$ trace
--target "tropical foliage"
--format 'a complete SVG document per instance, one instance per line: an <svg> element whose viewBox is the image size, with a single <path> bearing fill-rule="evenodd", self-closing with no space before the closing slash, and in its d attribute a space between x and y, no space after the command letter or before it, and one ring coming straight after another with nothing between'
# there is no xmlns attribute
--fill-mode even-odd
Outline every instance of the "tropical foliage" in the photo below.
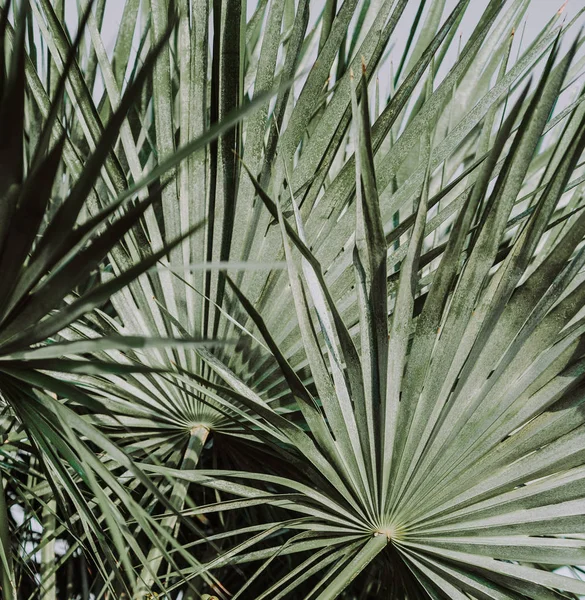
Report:
<svg viewBox="0 0 585 600"><path fill-rule="evenodd" d="M585 597L585 268L583 39L577 30L583 10L566 21L562 7L530 41L515 35L534 6L530 0L457 1L359 0L261 0L248 6L239 0L114 1L2 0L0 10L0 587L3 598L80 598L397 599L556 599ZM119 9L120 23L112 24L111 7Z"/></svg>

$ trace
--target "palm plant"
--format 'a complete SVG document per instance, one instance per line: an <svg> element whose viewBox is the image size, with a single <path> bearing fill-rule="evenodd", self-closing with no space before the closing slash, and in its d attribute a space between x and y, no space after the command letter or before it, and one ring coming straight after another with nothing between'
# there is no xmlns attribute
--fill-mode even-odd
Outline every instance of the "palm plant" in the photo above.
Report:
<svg viewBox="0 0 585 600"><path fill-rule="evenodd" d="M46 586L48 595L54 594L54 535L65 528L73 538L68 556L80 548L93 548L105 583L124 566L131 582L135 576L130 562L115 558L108 545L113 543L119 557L124 555L124 541L133 540L125 528L121 508L131 510L156 547L162 547L157 529L166 531L127 494L95 454L96 445L112 455L123 456L117 446L86 421L83 412L103 413L104 406L65 380L63 374L116 374L152 370L148 367L88 359L86 355L104 350L203 344L201 339L176 340L106 336L97 339L68 341L67 331L86 313L107 303L111 295L148 270L201 226L200 222L157 248L140 253L136 251L138 220L154 203L162 190L159 185L144 193L145 186L156 181L188 154L202 148L221 132L220 127L197 138L131 185L118 180L117 196L112 200L98 182L103 164L117 165L111 151L127 112L137 98L171 32L169 27L154 45L103 128L84 165L73 143L62 112L64 89L77 72L76 56L90 11L84 11L78 34L65 54L61 55L61 72L50 101L44 91L30 56L26 55L25 40L32 9L25 1L12 8L14 27L9 20L11 7L8 1L0 14L1 63L8 66L0 81L0 117L3 124L0 253L4 283L0 305L0 386L7 492L0 486L2 589L6 598L16 598L17 578L11 548L7 493L28 498L25 507L29 519L44 523L39 547L51 546L41 570L52 584ZM123 269L105 282L92 281L92 274L110 252L125 260ZM122 463L155 495L159 492L125 455ZM37 118L38 131L26 137L27 119ZM65 512L60 514L61 525L57 527L57 505L48 498L55 494ZM102 535L103 522L109 523L109 536ZM77 522L72 522L71 509L78 511ZM103 493L105 486L116 501ZM159 497L164 506L170 506L163 496ZM118 246L124 238L127 247ZM56 400L68 400L67 406Z"/></svg>
<svg viewBox="0 0 585 600"><path fill-rule="evenodd" d="M104 46L107 1L86 4L74 42L64 26L64 2L33 1L16 33L28 36L28 57L17 44L31 101L14 131L28 131L30 148L49 146L34 139L36 129L64 139L54 155L64 182L86 180L86 188L70 188L91 215L71 213L73 233L92 223L104 246L73 262L74 244L56 239L50 225L69 200L48 211L41 239L19 250L15 279L38 277L25 294L43 284L55 303L29 320L7 311L2 326L19 334L2 363L6 440L1 466L6 480L1 572L12 574L14 558L26 583L34 589L34 550L40 550L40 594L50 598L68 585L83 597L164 594L168 597L305 598L564 598L585 594L577 565L583 564L583 264L582 165L584 139L581 40L563 50L576 21L561 23L561 10L515 58L514 35L531 3L527 0L490 0L481 16L472 14L476 4L462 0L445 16L445 3L327 1L315 21L313 2L259 1L248 20L242 2L176 1L177 22L166 2L125 1L112 57ZM65 265L30 271L39 249L63 245ZM95 564L98 574L80 581L65 573L71 564ZM394 64L392 41L412 18L406 46ZM476 22L457 50L457 30L472 16ZM47 94L65 88L69 104L47 103ZM8 539L14 531L29 549L24 557ZM15 523L6 504L21 508L23 523ZM54 555L62 539L70 544L61 559ZM102 156L83 170L80 156ZM40 60L37 45L50 51L46 66ZM16 587L6 574L2 590ZM99 265L98 283L87 276ZM27 523L41 523L36 537Z"/></svg>
<svg viewBox="0 0 585 600"><path fill-rule="evenodd" d="M276 554L313 549L314 554L256 598L279 598L291 593L308 577L322 571L310 597L335 598L380 552L388 553L392 578L382 589L384 577L374 576L368 594L390 593L392 597L491 597L560 597L557 590L583 594L583 582L551 573L541 565L582 562L583 542L578 536L584 507L579 490L583 456L582 435L582 283L574 278L583 266L583 251L573 254L583 237L584 217L578 216L550 253L533 266L534 253L583 150L583 121L571 119L564 132L572 136L539 196L508 243L502 239L529 162L546 122L571 58L571 51L553 71L554 50L542 79L526 109L490 194L485 193L524 101L524 91L505 120L457 218L416 323L410 321L420 280L418 275L432 172L428 168L393 296L394 303L387 326L387 247L377 197L365 83L362 87L362 106L356 167L358 184L355 264L360 315L359 353L320 274L320 266L302 239L302 222L295 204L296 231L257 183L257 191L281 225L293 296L320 407L279 355L292 393L296 395L311 435L289 423L285 431L310 481L251 473L195 471L176 476L246 497L267 493L245 481L268 480L281 490L265 500L304 515L296 522L267 523L266 532L279 526L297 532L284 544L239 559L266 559L260 570L268 569ZM240 394L240 399L284 432L283 419L231 371L209 354L206 361ZM313 300L328 352L321 353L305 297ZM292 252L291 241L301 254L299 267ZM250 311L269 341L258 313ZM455 260L465 248L465 262Z"/></svg>

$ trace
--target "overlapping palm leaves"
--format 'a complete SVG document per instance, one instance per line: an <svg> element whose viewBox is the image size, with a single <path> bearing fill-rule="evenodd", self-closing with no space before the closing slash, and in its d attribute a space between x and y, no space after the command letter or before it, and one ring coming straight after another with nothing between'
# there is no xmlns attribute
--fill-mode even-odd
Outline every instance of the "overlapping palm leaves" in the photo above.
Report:
<svg viewBox="0 0 585 600"><path fill-rule="evenodd" d="M442 23L443 1L418 11L387 102L376 97L372 116L368 99L396 28L403 24L406 1L328 3L315 29L308 29L311 2L263 1L246 25L239 2L184 2L171 46L163 48L152 79L152 92L119 127L120 141L104 159L105 183L116 196L138 194L135 208L150 201L148 193L124 182L139 181L153 162L177 166L176 172L154 169L147 181L162 179L162 210L145 209L140 226L124 237L124 246L107 248L109 266L118 274L142 256L142 242L161 247L207 217L207 224L160 261L156 271L117 293L85 322L65 323L61 336L83 353L84 373L69 373L52 388L95 411L91 440L103 449L100 463L121 477L146 512L122 529L125 541L136 535L125 565L131 594L144 595L150 586L175 596L187 577L200 593L209 591L207 573L216 572L227 585L236 565L245 575L227 586L239 597L556 598L584 592L581 582L551 573L559 565L582 564L582 315L580 158L583 140L581 94L559 115L553 111L560 94L579 77L583 60L558 53L559 14L514 62L510 32L530 6L528 1L490 2L447 75L438 76L469 3L459 2ZM71 133L79 147L97 148L104 124L118 111L137 14L149 10L138 53L159 40L169 23L165 3L128 1L112 64L99 35L104 2L88 18L88 72L72 71L66 83L80 125ZM263 443L265 460L243 470L193 470L210 428ZM56 5L40 0L31 7L59 74L71 49ZM164 348L152 337L240 339L236 349ZM190 520L181 519L182 548L174 538L178 521L172 507L190 516L222 514L208 541ZM211 126L203 141L223 133L218 143L178 164L175 144L185 148ZM261 95L310 65L301 89L280 88L273 107ZM98 67L107 91L97 111L89 94ZM543 77L527 87L525 75L536 63L548 61ZM42 107L43 87L30 69L28 84ZM256 113L241 107L238 118L230 117L246 95L256 99ZM155 513L162 542L143 535ZM158 487L136 475L121 445ZM116 496L116 481L100 470L107 494ZM65 139L63 153L74 174L75 156ZM127 345L104 345L101 338L123 335ZM82 464L93 459L72 441ZM355 586L347 586L366 566L369 571ZM207 38L207 21L213 16L214 40ZM156 580L163 563L171 579ZM151 348L134 346L147 335ZM125 515L120 494L113 505ZM110 517L105 530L118 530Z"/></svg>
<svg viewBox="0 0 585 600"><path fill-rule="evenodd" d="M585 142L581 111L567 115L559 145L549 154L542 183L536 192L517 201L579 42L557 62L556 44L550 52L543 76L528 96L527 85L503 121L487 155L473 170L474 183L462 194L463 201L439 262L420 276L421 252L425 238L435 146L430 133L421 139L418 168L423 175L406 245L389 254L376 177L365 78L362 82L360 116L354 99L354 120L359 122L356 168L357 193L354 261L360 336L354 340L342 318L316 258L307 245L301 210L292 194L293 225L285 218L280 202L271 200L251 174L252 184L280 228L296 315L316 394L302 384L256 309L235 284L231 285L271 349L302 412L308 432L275 412L242 377L209 353L200 351L209 366L237 391L239 400L283 433L303 472L296 480L274 474L231 471L172 472L177 478L298 512L299 520L266 524L264 537L285 529L292 536L285 544L239 556L238 561L265 559L256 575L235 595L242 598L281 555L312 550L307 559L254 597L269 598L294 597L307 579L318 574L307 598L336 598L364 568L386 553L395 579L382 590L383 576L368 580L368 593L391 593L391 597L556 598L585 593L585 582L553 573L554 566L583 562L582 522L585 510L581 496L583 458L583 285L582 281L584 217L578 212L554 213L578 166ZM534 255L537 248L557 226L563 229L545 254ZM399 272L391 279L389 312L387 266L400 262ZM218 566L232 557L230 552L207 567ZM278 490L267 494L260 482L268 482ZM427 98L432 99L433 76L429 76ZM488 140L494 114L485 120ZM246 552L249 539L231 552ZM166 467L151 467L152 472L170 474ZM422 290L421 308L414 308Z"/></svg>
<svg viewBox="0 0 585 600"><path fill-rule="evenodd" d="M71 533L82 537L82 545L93 549L103 573L119 572L119 562L108 547L108 539L101 534L99 521L107 520L118 555L123 547L120 524L124 522L115 506L107 506L99 495L98 478L114 481L104 470L89 448L91 444L114 447L75 413L54 400L54 393L94 409L98 406L90 397L49 375L44 371L72 371L96 368L95 364L62 358L63 354L91 351L91 346L73 348L59 344L55 334L86 312L103 303L109 295L148 268L167 248L121 274L118 278L78 295L76 289L152 203L152 197L128 209L111 222L124 198L101 208L94 205L94 214L75 227L81 209L88 199L121 121L145 79L159 50L155 49L117 113L112 118L95 150L64 200L59 203L52 195L56 178L63 176L62 163L66 134L57 120L64 82L75 58L75 50L71 52L36 143L24 148L25 90L25 72L28 65L24 45L27 4L16 8L16 31L8 23L8 4L2 11L2 50L11 45L8 73L2 80L2 121L4 133L2 147L2 247L1 258L3 279L2 302L2 332L1 395L17 419L12 421L3 449L3 463L9 466L7 483L13 493L25 493L19 483L23 468L26 475L27 459L17 456L23 451L29 460L39 460L32 479L38 481L42 471L48 479L28 489L30 501L47 505L47 494L58 497L62 507L75 507L82 519L68 523ZM6 598L16 597L16 578L10 549L12 544L5 495L2 489L2 589ZM128 340L103 338L100 345L127 347ZM86 486L96 494L96 500L88 503L81 490ZM119 365L100 364L98 369L120 371ZM118 487L117 496L132 505L132 500ZM54 504L49 513L55 530ZM127 563L128 574L132 576L132 567ZM23 426L27 436L18 435Z"/></svg>
<svg viewBox="0 0 585 600"><path fill-rule="evenodd" d="M224 133L210 151L196 154L171 173L162 192L162 210L157 219L153 213L146 214L143 223L147 238L161 243L174 232L179 235L207 216L209 227L193 234L150 274L111 298L119 319L113 319L102 313L93 323L93 330L76 326L64 334L72 339L93 339L96 329L103 335L106 330L130 336L172 336L186 340L216 337L218 323L216 314L227 315L221 308L223 279L216 272L205 268L205 263L226 261L225 250L216 251L227 243L232 225L221 203L235 204L233 182L213 198L207 199L208 164L215 161L213 176L228 182L229 163L236 166L235 141L227 142L236 121L231 116L240 103L234 90L223 90L230 78L223 76L221 85L213 93L222 97L215 127ZM83 385L107 407L108 416L96 420L138 457L148 456L149 461L188 465L196 463L202 446L210 430L250 435L248 422L238 426L245 408L228 405L206 384L195 390L179 385L166 375L143 373L139 375L114 374L97 379L83 378ZM177 36L179 63L181 109L178 115L179 145L189 146L191 140L201 134L208 137L206 64L207 60L207 31L195 20L190 26L184 12L178 23ZM170 51L168 47L154 70L153 127L159 162L175 152L175 134L173 127L171 74L168 68ZM103 358L128 364L127 371L139 362L159 370L179 367L200 376L203 363L192 350L162 348L130 354L105 350ZM117 77L103 46L95 16L89 15L88 26L93 50L104 79L107 99L113 107L118 104L123 73ZM132 177L139 180L143 169L144 151L127 121L120 130L120 162L126 163ZM68 44L49 2L39 2L36 13L48 21L47 41L63 54ZM143 34L157 40L167 27L167 10L163 5L153 3L149 30ZM266 103L276 85L257 86L252 103L238 110L239 118ZM146 567L141 576L146 591L151 585L162 556L154 547L147 557L152 573ZM186 486L175 486L172 497L177 510L183 507L187 491ZM138 2L130 2L124 14L124 24L134 26ZM114 270L122 269L127 258L113 253L110 257ZM80 85L74 92L81 106L92 104ZM279 93L286 96L289 80L295 70L292 64L289 77L282 80ZM87 110L79 117L88 121L85 131L92 132L91 111ZM172 530L176 519L165 520L165 528ZM200 70L191 72L190 55ZM234 62L231 58L221 69L229 70ZM217 223L225 215L228 222L224 228ZM233 43L234 38L224 31L221 36ZM202 267L201 271L192 272L191 267ZM276 59L278 46L271 51ZM271 269L270 265L261 265L261 269Z"/></svg>
<svg viewBox="0 0 585 600"><path fill-rule="evenodd" d="M112 151L127 112L138 97L172 31L170 26L162 32L104 127L99 123L98 138L84 165L62 118L63 90L78 79L77 53L87 20L93 18L89 7L80 23L78 36L64 54L52 53L62 66L52 101L48 101L31 58L25 52L25 38L32 13L38 12L37 4L17 3L9 21L10 1L3 6L0 21L2 60L8 67L1 78L2 164L0 259L3 281L0 315L0 366L3 415L9 415L2 461L11 495L26 497L39 508L24 506L40 522L52 522L41 545L51 544L67 530L77 546L91 552L106 586L135 587L135 568L127 558L127 544L141 557L142 553L124 523L131 513L156 549L172 563L164 547L177 544L140 504L122 487L94 451L99 448L131 472L165 506L171 506L125 454L83 417L83 411L104 413L104 405L54 373L85 374L114 374L153 371L149 366L130 365L87 358L88 353L105 350L202 344L199 339L176 340L114 336L68 341L67 329L89 311L107 303L110 296L150 269L203 224L199 223L145 252L137 246L137 223L165 188L142 192L146 185L157 180L183 159L213 140L229 122L194 139L131 185L118 177L114 190L118 196L111 200L99 174L105 163L107 175L121 170ZM2 488L2 591L8 599L17 595L8 522L7 496ZM125 263L113 278L87 286L87 282L109 253ZM31 114L37 117L38 132L30 129ZM47 496L59 499L59 514L55 505L48 505ZM51 574L47 594L55 593L54 578ZM74 404L64 405L57 398L65 398ZM233 122L241 118L244 110L232 118ZM63 522L56 531L56 517Z"/></svg>

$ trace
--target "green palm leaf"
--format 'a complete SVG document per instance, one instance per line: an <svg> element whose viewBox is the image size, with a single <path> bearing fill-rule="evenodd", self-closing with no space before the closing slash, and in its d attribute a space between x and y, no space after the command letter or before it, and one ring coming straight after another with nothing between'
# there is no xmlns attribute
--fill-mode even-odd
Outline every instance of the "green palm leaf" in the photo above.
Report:
<svg viewBox="0 0 585 600"><path fill-rule="evenodd" d="M560 10L526 43L513 33L536 8L527 0L490 0L478 11L477 3L386 0L226 2L80 1L77 31L72 34L72 4L36 0L2 4L0 95L0 273L0 582L5 596L59 598L67 587L82 598L286 598L366 600L370 598L578 598L584 588L583 427L583 163L583 39L567 44L578 18L566 23Z"/></svg>

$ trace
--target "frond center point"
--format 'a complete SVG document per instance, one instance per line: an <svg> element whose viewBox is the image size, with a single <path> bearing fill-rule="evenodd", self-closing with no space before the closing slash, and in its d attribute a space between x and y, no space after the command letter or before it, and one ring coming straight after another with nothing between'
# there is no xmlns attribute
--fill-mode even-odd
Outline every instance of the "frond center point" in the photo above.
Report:
<svg viewBox="0 0 585 600"><path fill-rule="evenodd" d="M196 423L192 425L189 429L190 435L199 437L206 436L209 432L211 428L209 424Z"/></svg>
<svg viewBox="0 0 585 600"><path fill-rule="evenodd" d="M401 539L401 535L400 530L397 526L393 525L387 525L380 528L374 532L374 537L381 535L386 536L389 541L393 539L396 540Z"/></svg>

